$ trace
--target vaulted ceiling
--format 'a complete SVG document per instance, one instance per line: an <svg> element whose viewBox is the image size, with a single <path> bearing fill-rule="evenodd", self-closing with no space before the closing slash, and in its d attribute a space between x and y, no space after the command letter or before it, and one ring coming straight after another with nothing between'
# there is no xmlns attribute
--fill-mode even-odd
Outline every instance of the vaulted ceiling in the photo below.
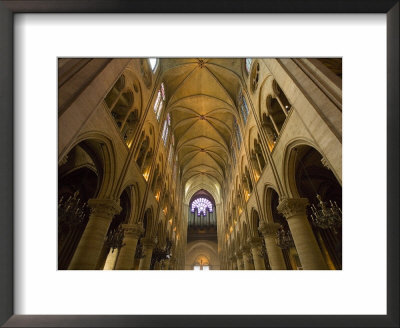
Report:
<svg viewBox="0 0 400 328"><path fill-rule="evenodd" d="M182 174L182 180L187 197L200 189L206 189L216 198L220 198L221 189L227 177L227 170L231 164L231 141L233 130L234 118L238 117L237 102L236 98L240 87L240 80L242 73L243 59L223 58L176 58L172 59L164 58L160 60L163 79L168 97L167 111L171 114L172 128L176 142L176 149Z"/></svg>

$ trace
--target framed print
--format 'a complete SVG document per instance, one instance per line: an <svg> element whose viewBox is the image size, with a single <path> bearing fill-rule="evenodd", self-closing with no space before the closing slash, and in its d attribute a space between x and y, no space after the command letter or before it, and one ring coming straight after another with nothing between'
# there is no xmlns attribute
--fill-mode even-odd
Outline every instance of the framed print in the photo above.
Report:
<svg viewBox="0 0 400 328"><path fill-rule="evenodd" d="M195 3L189 7L185 3L95 1L88 3L61 1L1 1L1 81L2 123L0 255L0 323L6 327L19 326L285 326L399 326L398 317L398 52L399 2L348 2L339 5L334 1L302 3L296 1L270 2Z"/></svg>

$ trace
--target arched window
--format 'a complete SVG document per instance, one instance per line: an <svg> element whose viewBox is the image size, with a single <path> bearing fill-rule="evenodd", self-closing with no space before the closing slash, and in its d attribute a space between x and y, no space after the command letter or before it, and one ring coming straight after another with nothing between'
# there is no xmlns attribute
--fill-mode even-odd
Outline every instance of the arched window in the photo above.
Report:
<svg viewBox="0 0 400 328"><path fill-rule="evenodd" d="M249 75L250 71L252 63L252 59L250 58L246 58L245 61L246 59L245 65L246 63L246 70Z"/></svg>
<svg viewBox="0 0 400 328"><path fill-rule="evenodd" d="M139 86L138 88L139 83L135 77L129 76L122 74L104 99L106 104L109 109L112 116L123 139L129 148L131 147L140 114L141 102L141 94Z"/></svg>
<svg viewBox="0 0 400 328"><path fill-rule="evenodd" d="M176 174L177 176L178 161L178 155L176 155L175 160L173 172L173 179L177 179L177 178Z"/></svg>
<svg viewBox="0 0 400 328"><path fill-rule="evenodd" d="M196 207L198 215L202 215L205 216L206 214L207 209L208 211L209 212L213 212L213 208L212 204L208 199L204 198L197 198L192 202L191 211L192 213L195 212Z"/></svg>
<svg viewBox="0 0 400 328"><path fill-rule="evenodd" d="M174 149L174 137L172 134L171 140L169 152L168 161L171 167L173 155Z"/></svg>
<svg viewBox="0 0 400 328"><path fill-rule="evenodd" d="M164 83L161 83L160 88L158 92L156 100L154 104L154 111L158 121L160 118L161 114L164 103L166 98L165 95L165 90Z"/></svg>
<svg viewBox="0 0 400 328"><path fill-rule="evenodd" d="M242 136L241 138L241 136L239 127L236 121L236 118L234 121L234 128L237 144L238 149L240 149L241 143Z"/></svg>
<svg viewBox="0 0 400 328"><path fill-rule="evenodd" d="M170 114L168 112L167 117L164 123L162 134L162 138L164 142L164 145L166 145L168 139L169 129L171 122L170 118Z"/></svg>
<svg viewBox="0 0 400 328"><path fill-rule="evenodd" d="M236 151L233 145L233 138L231 141L232 160L232 170L235 165L236 163L236 153L235 153Z"/></svg>
<svg viewBox="0 0 400 328"><path fill-rule="evenodd" d="M152 70L154 72L157 62L157 58L149 58L149 63Z"/></svg>
<svg viewBox="0 0 400 328"><path fill-rule="evenodd" d="M248 107L244 96L243 95L242 91L240 91L239 96L239 105L242 117L245 125L246 125L247 121L247 120L249 113Z"/></svg>

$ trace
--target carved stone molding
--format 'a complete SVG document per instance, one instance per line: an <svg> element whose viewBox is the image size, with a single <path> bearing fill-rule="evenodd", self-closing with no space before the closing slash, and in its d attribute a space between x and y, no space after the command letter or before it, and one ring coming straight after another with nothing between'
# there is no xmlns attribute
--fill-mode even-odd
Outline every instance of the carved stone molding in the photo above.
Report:
<svg viewBox="0 0 400 328"><path fill-rule="evenodd" d="M307 198L283 198L280 202L277 208L278 212L279 212L284 215L286 219L289 219L294 216L304 215L305 217L306 213L306 207L309 203Z"/></svg>
<svg viewBox="0 0 400 328"><path fill-rule="evenodd" d="M143 247L148 248L154 248L156 243L155 242L154 238L143 238L141 241L141 242L143 246Z"/></svg>
<svg viewBox="0 0 400 328"><path fill-rule="evenodd" d="M139 238L144 231L144 229L141 225L137 224L123 224L122 227L126 236L131 236L137 238Z"/></svg>
<svg viewBox="0 0 400 328"><path fill-rule="evenodd" d="M261 237L253 237L248 239L248 243L250 244L251 248L255 248L263 246L262 245L262 241Z"/></svg>
<svg viewBox="0 0 400 328"><path fill-rule="evenodd" d="M252 256L251 255L251 253L250 246L248 245L243 246L241 248L242 254L248 257Z"/></svg>
<svg viewBox="0 0 400 328"><path fill-rule="evenodd" d="M60 163L59 161L59 166L65 165L68 161L68 155L67 155L62 159L61 159Z"/></svg>
<svg viewBox="0 0 400 328"><path fill-rule="evenodd" d="M322 157L321 162L324 166L326 168L329 170L330 170L330 168L328 160L324 157Z"/></svg>
<svg viewBox="0 0 400 328"><path fill-rule="evenodd" d="M89 199L88 202L88 206L90 207L91 211L91 216L104 218L107 219L112 219L114 215L119 214L122 209L118 203L114 200L110 199Z"/></svg>
<svg viewBox="0 0 400 328"><path fill-rule="evenodd" d="M276 233L280 226L278 223L268 223L261 221L258 229L265 237L268 236L275 236Z"/></svg>

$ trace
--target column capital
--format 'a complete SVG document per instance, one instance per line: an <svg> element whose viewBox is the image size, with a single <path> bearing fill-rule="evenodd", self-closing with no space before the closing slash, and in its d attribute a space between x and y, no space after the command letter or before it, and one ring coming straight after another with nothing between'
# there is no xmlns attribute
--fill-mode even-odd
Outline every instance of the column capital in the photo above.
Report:
<svg viewBox="0 0 400 328"><path fill-rule="evenodd" d="M306 207L309 203L308 199L306 198L283 198L280 202L277 208L277 209L280 213L284 215L287 220L294 216L302 215L306 216Z"/></svg>
<svg viewBox="0 0 400 328"><path fill-rule="evenodd" d="M275 236L276 233L280 227L281 226L277 223L266 223L265 221L261 221L258 229L263 235L264 237L269 236Z"/></svg>
<svg viewBox="0 0 400 328"><path fill-rule="evenodd" d="M144 228L139 224L122 224L122 227L126 236L131 236L137 238L139 238L144 231Z"/></svg>
<svg viewBox="0 0 400 328"><path fill-rule="evenodd" d="M141 240L141 244L142 242L143 247L150 248L154 248L155 246L155 242L154 238L144 238Z"/></svg>
<svg viewBox="0 0 400 328"><path fill-rule="evenodd" d="M252 237L247 240L250 245L251 248L261 247L262 245L262 241L261 237Z"/></svg>
<svg viewBox="0 0 400 328"><path fill-rule="evenodd" d="M109 219L113 217L114 215L119 214L122 209L117 201L116 201L112 199L89 199L88 202L88 206L90 207L92 215Z"/></svg>
<svg viewBox="0 0 400 328"><path fill-rule="evenodd" d="M241 245L241 250L243 255L247 255L247 256L251 255L250 250L250 246L248 245L243 245L242 247Z"/></svg>

